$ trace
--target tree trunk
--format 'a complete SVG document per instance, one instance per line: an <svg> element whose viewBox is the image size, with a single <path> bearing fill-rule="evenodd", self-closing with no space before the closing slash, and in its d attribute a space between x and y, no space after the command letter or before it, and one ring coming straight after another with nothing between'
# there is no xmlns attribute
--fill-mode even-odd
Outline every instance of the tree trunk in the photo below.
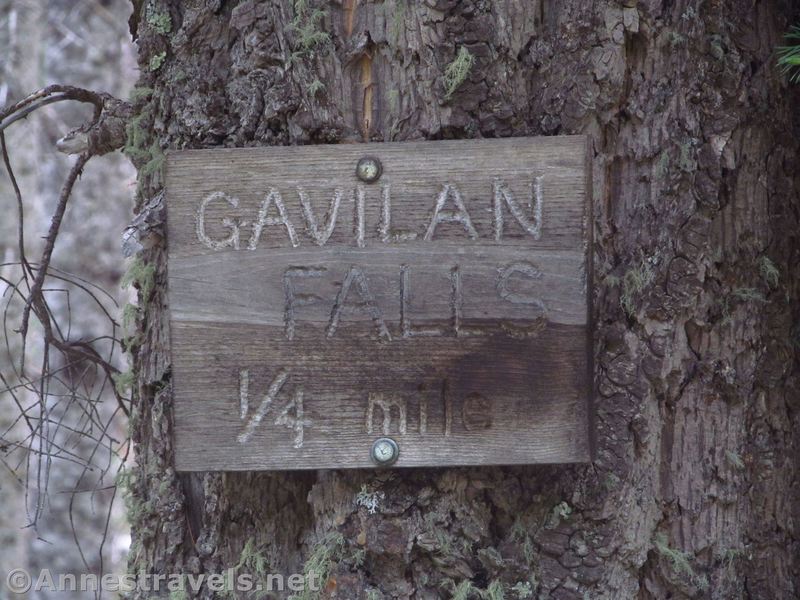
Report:
<svg viewBox="0 0 800 600"><path fill-rule="evenodd" d="M140 167L140 209L156 211L163 149L586 133L592 137L595 225L595 359L597 458L593 465L372 471L176 475L172 468L170 366L163 238L143 253L156 270L156 285L140 324L142 345L137 350L138 388L133 429L138 461L131 500L134 542L129 565L134 572L212 574L238 565L238 573L294 573L314 568L324 573L324 598L614 598L794 598L800 595L798 448L800 441L798 290L798 122L792 111L798 100L774 67L774 52L793 15L790 2L626 0L618 2L479 0L272 1L198 0L183 3L154 0L140 5L131 21L140 40L141 92L129 150ZM477 61L449 98L444 72L463 45Z"/></svg>

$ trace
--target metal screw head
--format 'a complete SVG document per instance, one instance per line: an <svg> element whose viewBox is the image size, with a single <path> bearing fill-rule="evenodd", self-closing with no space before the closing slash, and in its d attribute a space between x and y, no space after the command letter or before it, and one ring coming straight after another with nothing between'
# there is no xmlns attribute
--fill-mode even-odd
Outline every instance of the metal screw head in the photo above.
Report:
<svg viewBox="0 0 800 600"><path fill-rule="evenodd" d="M371 456L374 462L380 466L387 466L393 464L397 459L399 455L399 446L392 438L378 438L373 444L371 452Z"/></svg>
<svg viewBox="0 0 800 600"><path fill-rule="evenodd" d="M378 158L366 156L360 159L356 166L356 175L358 178L366 183L372 183L378 180L382 173L382 165Z"/></svg>

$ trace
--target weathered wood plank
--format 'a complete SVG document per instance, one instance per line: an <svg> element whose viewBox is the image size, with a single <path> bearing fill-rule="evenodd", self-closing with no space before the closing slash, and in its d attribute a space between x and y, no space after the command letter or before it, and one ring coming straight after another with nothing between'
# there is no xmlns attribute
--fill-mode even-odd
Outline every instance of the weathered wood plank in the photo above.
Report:
<svg viewBox="0 0 800 600"><path fill-rule="evenodd" d="M175 321L217 321L222 313L226 321L283 326L285 322L285 304L284 273L300 266L316 270L311 278L300 272L290 272L291 284L297 294L313 294L319 299L296 309L298 319L315 324L328 323L335 298L331 291L344 278L350 266L357 265L368 279L371 293L387 322L399 323L404 286L408 295L409 320L416 322L451 320L452 271L457 266L461 275L463 318L525 319L545 315L550 322L583 326L587 319L584 288L583 255L581 251L542 251L532 258L528 249L516 247L510 249L477 247L467 256L448 248L404 248L356 249L337 249L336 254L322 254L316 249L271 250L269 263L255 253L238 254L231 252L172 259L170 266L172 317ZM513 265L534 265L542 274L535 279L514 271ZM542 306L522 302L499 301L499 286L505 295L514 294ZM368 313L355 313L351 318L355 320L370 320Z"/></svg>
<svg viewBox="0 0 800 600"><path fill-rule="evenodd" d="M367 145L186 151L169 155L167 175L169 255L169 297L171 309L177 469L186 470L293 469L373 466L369 451L374 439L388 434L400 444L399 466L494 464L583 461L589 458L590 371L587 275L590 271L588 181L584 137L560 137ZM356 161L365 155L379 158L384 172L375 184L360 182L355 175Z"/></svg>
<svg viewBox="0 0 800 600"><path fill-rule="evenodd" d="M511 138L507 139L238 149L191 150L169 154L167 180L170 199L170 257L216 252L197 242L195 223L200 200L219 190L238 202L236 209L223 199L210 202L205 212L206 230L212 240L230 236L231 228L222 224L225 217L247 221L239 227L241 252L247 251L260 206L272 187L278 190L300 247L318 246L309 235L297 188L301 186L320 225L324 222L337 187L343 195L334 230L324 248L355 246L356 215L353 189L360 185L364 190L364 244L371 249L384 244L381 234L383 199L382 187L390 185L391 233L406 232L423 239L429 226L436 200L444 183L456 184L479 238L472 240L460 224L443 223L434 230L437 243L470 246L495 244L493 233L493 183L496 178L510 187L520 205L528 202L538 177L543 197L541 234L538 240L526 234L506 208L503 212L505 224L501 246L521 245L533 249L579 249L583 248L586 186L585 139L582 135L551 138ZM378 155L384 167L381 179L373 184L363 184L354 177L355 164L362 156ZM257 249L291 247L285 226L264 226L257 241ZM402 246L403 242L389 242L390 246ZM277 216L274 206L269 215Z"/></svg>
<svg viewBox="0 0 800 600"><path fill-rule="evenodd" d="M389 432L400 444L399 466L495 464L538 462L565 462L585 460L588 454L584 381L576 377L585 364L585 328L570 326L547 326L534 340L542 349L531 351L531 340L497 336L463 339L421 338L410 344L375 344L369 337L369 325L355 326L355 334L321 343L318 336L308 334L291 341L281 340L282 329L241 324L178 323L174 325L175 389L189 391L177 397L176 422L180 429L175 452L178 469L268 469L372 466L369 451L374 439L383 435L381 410L373 410L373 434L367 434L366 419L370 395L379 395L405 406L406 433L399 433L399 409L393 407ZM239 374L244 369L249 370L250 416L254 413L277 374L284 370L289 375L271 410L244 445L236 441L249 419L240 419ZM304 430L302 448L294 448L295 429L273 423L298 390L303 390L304 415L311 422ZM489 400L487 407L475 406L476 414L466 418L473 430L464 427L464 401L475 394ZM427 402L427 432L420 432L420 402ZM451 404L450 435L445 435L445 406Z"/></svg>

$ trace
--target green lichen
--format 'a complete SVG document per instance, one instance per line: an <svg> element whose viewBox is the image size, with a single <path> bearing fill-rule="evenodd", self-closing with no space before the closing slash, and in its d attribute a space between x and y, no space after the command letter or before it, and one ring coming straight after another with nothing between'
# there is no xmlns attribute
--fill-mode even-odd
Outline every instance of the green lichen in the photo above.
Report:
<svg viewBox="0 0 800 600"><path fill-rule="evenodd" d="M473 548L474 542L466 538L461 538L461 550L464 555L471 555L473 552Z"/></svg>
<svg viewBox="0 0 800 600"><path fill-rule="evenodd" d="M622 279L622 290L620 296L620 305L628 316L633 316L635 309L635 302L640 293L652 283L655 277L655 272L649 260L643 255L642 255L637 265L626 271Z"/></svg>
<svg viewBox="0 0 800 600"><path fill-rule="evenodd" d="M492 580L486 590L481 594L484 600L505 600L505 596L504 589L502 583L498 580Z"/></svg>
<svg viewBox="0 0 800 600"><path fill-rule="evenodd" d="M668 35L670 46L674 48L682 44L686 41L686 37L679 33L675 31L670 31Z"/></svg>
<svg viewBox="0 0 800 600"><path fill-rule="evenodd" d="M162 51L152 56L149 62L148 67L149 71L154 72L160 69L163 65L166 59L166 51Z"/></svg>
<svg viewBox="0 0 800 600"><path fill-rule="evenodd" d="M131 119L126 127L126 143L123 149L124 154L135 164L140 164L145 162L151 158L148 149L149 131L145 124L149 122L150 113L146 110L144 110Z"/></svg>
<svg viewBox="0 0 800 600"><path fill-rule="evenodd" d="M122 288L126 289L134 284L141 292L141 302L145 302L152 291L155 283L155 266L147 265L137 256L130 264L120 283ZM123 309L122 323L124 331L131 331L141 307L128 302ZM132 372L118 374L113 377L116 389L121 394L132 386L134 376ZM136 332L131 335L123 336L121 343L124 352L129 353L133 347L140 344L142 340L142 333Z"/></svg>
<svg viewBox="0 0 800 600"><path fill-rule="evenodd" d="M122 316L122 324L124 330L129 331L135 323L136 318L138 314L138 306L127 302L123 309Z"/></svg>
<svg viewBox="0 0 800 600"><path fill-rule="evenodd" d="M522 551L523 549L523 555L528 564L532 563L535 557L535 547L532 540L531 536L527 536L523 542Z"/></svg>
<svg viewBox="0 0 800 600"><path fill-rule="evenodd" d="M116 476L115 484L122 497L126 510L126 515L129 523L134 527L141 538L148 538L152 536L152 530L142 524L143 519L152 512L154 506L152 501L146 502L141 502L133 492L134 488L137 483L137 478L132 469L121 469Z"/></svg>
<svg viewBox="0 0 800 600"><path fill-rule="evenodd" d="M719 301L722 317L722 324L726 325L732 322L732 308L737 302L744 303L767 303L769 302L761 292L757 288L743 287L738 287L733 289L722 297Z"/></svg>
<svg viewBox="0 0 800 600"><path fill-rule="evenodd" d="M451 592L451 600L467 600L481 596L481 590L476 587L470 580L466 579L457 584L451 579L447 578L439 585Z"/></svg>
<svg viewBox="0 0 800 600"><path fill-rule="evenodd" d="M557 526L561 521L569 518L573 511L572 507L567 502L563 501L554 506L549 515L544 526L551 529Z"/></svg>
<svg viewBox="0 0 800 600"><path fill-rule="evenodd" d="M762 278L770 288L777 288L780 281L780 271L771 259L764 255L759 258L758 263L759 271Z"/></svg>
<svg viewBox="0 0 800 600"><path fill-rule="evenodd" d="M521 546L526 562L530 565L535 557L535 549L533 541L521 518L517 518L517 519L512 526L510 533L511 540L515 543Z"/></svg>
<svg viewBox="0 0 800 600"><path fill-rule="evenodd" d="M374 514L377 512L381 502L385 497L384 492L376 490L372 491L369 490L366 484L364 484L356 496L355 501L356 506L362 507L366 508L369 514Z"/></svg>
<svg viewBox="0 0 800 600"><path fill-rule="evenodd" d="M719 34L712 34L709 39L710 54L717 60L720 61L724 59L725 53L722 36Z"/></svg>
<svg viewBox="0 0 800 600"><path fill-rule="evenodd" d="M314 79L306 88L309 95L313 97L325 89L325 84L318 79Z"/></svg>
<svg viewBox="0 0 800 600"><path fill-rule="evenodd" d="M147 300L154 288L155 278L155 266L151 264L146 264L140 257L136 257L130 263L126 272L123 276L120 283L121 286L124 290L133 285L140 290L141 298L144 303Z"/></svg>
<svg viewBox="0 0 800 600"><path fill-rule="evenodd" d="M678 165L681 170L688 173L693 172L697 170L697 162L694 156L694 145L691 140L680 144L679 147L679 156Z"/></svg>
<svg viewBox="0 0 800 600"><path fill-rule="evenodd" d="M158 486L158 495L162 497L166 496L169 492L171 488L172 484L171 484L170 480L165 478L161 480Z"/></svg>
<svg viewBox="0 0 800 600"><path fill-rule="evenodd" d="M172 21L170 15L165 12L159 12L152 8L148 11L147 22L153 29L157 33L163 35L169 34L172 30Z"/></svg>
<svg viewBox="0 0 800 600"><path fill-rule="evenodd" d="M176 589L171 591L169 596L169 600L189 600L188 592L183 586L182 588Z"/></svg>
<svg viewBox="0 0 800 600"><path fill-rule="evenodd" d="M123 336L120 341L122 348L122 352L133 354L133 347L140 345L141 339L141 334L137 333L132 335Z"/></svg>
<svg viewBox="0 0 800 600"><path fill-rule="evenodd" d="M767 300L761 292L755 288L743 287L736 287L731 292L731 296L743 302L752 302L767 303Z"/></svg>
<svg viewBox="0 0 800 600"><path fill-rule="evenodd" d="M144 180L149 176L160 175L165 163L165 155L159 143L153 139L150 127L152 115L150 107L145 107L141 112L131 119L126 127L126 143L123 149L124 154L139 168L140 172L139 184L140 190Z"/></svg>
<svg viewBox="0 0 800 600"><path fill-rule="evenodd" d="M132 492L132 488L135 482L135 473L130 469L122 468L117 472L115 479L115 483L117 490L123 498L126 502Z"/></svg>
<svg viewBox="0 0 800 600"><path fill-rule="evenodd" d="M135 382L135 373L131 370L121 372L113 373L111 377L116 391L120 396L126 395L132 388Z"/></svg>
<svg viewBox="0 0 800 600"><path fill-rule="evenodd" d="M436 542L437 550L441 555L450 556L454 554L453 538L449 533L444 530L437 528L433 532Z"/></svg>
<svg viewBox="0 0 800 600"><path fill-rule="evenodd" d="M659 155L655 170L656 177L660 179L667 175L669 168L670 159L669 156L669 152L666 150L662 150Z"/></svg>
<svg viewBox="0 0 800 600"><path fill-rule="evenodd" d="M673 571L680 576L682 576L691 584L702 590L708 589L709 584L707 578L703 575L698 575L692 566L691 561L694 555L670 547L665 534L657 534L654 539L653 543L658 553L663 557L668 560Z"/></svg>
<svg viewBox="0 0 800 600"><path fill-rule="evenodd" d="M746 558L744 548L728 548L723 552L721 554L720 559L723 564L723 569L730 572L734 567L734 563L740 559Z"/></svg>
<svg viewBox="0 0 800 600"><path fill-rule="evenodd" d="M360 568L364 565L366 558L366 549L360 548L354 551L349 559L356 568Z"/></svg>
<svg viewBox="0 0 800 600"><path fill-rule="evenodd" d="M141 334L137 333L137 334L128 336L124 336L121 340L121 345L124 353L132 353L134 347L140 346L143 338Z"/></svg>
<svg viewBox="0 0 800 600"><path fill-rule="evenodd" d="M294 0L294 9L295 15L290 25L291 30L296 34L296 48L291 58L303 57L309 55L319 46L328 43L331 39L330 34L322 30L321 25L327 13L324 9L310 8L308 0Z"/></svg>
<svg viewBox="0 0 800 600"><path fill-rule="evenodd" d="M527 600L533 597L534 590L532 584L528 581L516 583L511 589L515 593L518 600Z"/></svg>
<svg viewBox="0 0 800 600"><path fill-rule="evenodd" d="M607 491L611 491L617 488L620 482L620 478L612 472L608 472L603 479L603 486Z"/></svg>
<svg viewBox="0 0 800 600"><path fill-rule="evenodd" d="M726 456L729 462L738 470L745 470L745 464L741 456L737 453L733 451L726 451Z"/></svg>
<svg viewBox="0 0 800 600"><path fill-rule="evenodd" d="M454 60L445 68L444 75L445 100L449 100L455 92L463 83L467 78L471 70L475 63L475 59L465 46L461 46Z"/></svg>
<svg viewBox="0 0 800 600"><path fill-rule="evenodd" d="M482 564L486 565L489 568L495 568L499 569L503 566L504 562L503 556L497 548L490 546L479 549L477 555Z"/></svg>
<svg viewBox="0 0 800 600"><path fill-rule="evenodd" d="M166 161L166 157L158 142L154 141L148 149L148 160L140 170L140 174L144 176L152 176L161 173Z"/></svg>
<svg viewBox="0 0 800 600"><path fill-rule="evenodd" d="M249 538L246 542L240 554L239 560L234 568L236 572L243 569L253 575L254 579L254 584L266 584L269 573L269 562L263 551L259 550L258 546L253 538ZM270 595L267 591L263 591L254 597L262 598Z"/></svg>
<svg viewBox="0 0 800 600"><path fill-rule="evenodd" d="M151 97L154 91L152 88L144 86L135 86L131 91L129 95L130 102L138 102L136 101L147 99Z"/></svg>
<svg viewBox="0 0 800 600"><path fill-rule="evenodd" d="M331 572L336 563L341 560L345 544L344 536L337 532L331 532L326 535L314 548L304 565L303 572L305 580L304 590L300 594L290 596L290 600L316 600L321 597L321 591ZM320 588L314 591L311 585Z"/></svg>
<svg viewBox="0 0 800 600"><path fill-rule="evenodd" d="M246 542L240 554L240 558L235 567L237 571L243 568L247 570L258 578L263 580L268 573L268 561L264 553L259 550L253 538L249 538Z"/></svg>

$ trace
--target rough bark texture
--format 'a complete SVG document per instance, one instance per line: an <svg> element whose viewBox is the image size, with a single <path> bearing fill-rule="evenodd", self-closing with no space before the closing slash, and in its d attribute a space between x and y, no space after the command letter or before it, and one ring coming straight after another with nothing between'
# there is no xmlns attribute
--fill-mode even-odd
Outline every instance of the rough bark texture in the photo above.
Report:
<svg viewBox="0 0 800 600"><path fill-rule="evenodd" d="M164 289L164 240L157 239L144 258L156 268L156 285L147 305L138 357L139 391L134 428L139 464L132 500L137 506L130 568L159 573L214 573L241 563L242 572L255 568L252 549L265 558L267 572L295 573L329 549L332 557L324 598L476 598L479 590L502 590L506 598L794 598L800 595L798 343L798 124L790 109L798 98L775 72L773 52L793 16L790 2L534 1L321 2L196 0L182 3L153 0L136 10L143 84L154 91L139 102L133 153L141 165L141 208L160 191L160 149L586 133L594 143L597 461L592 465L376 472L327 471L310 474L213 474L177 477L171 468L169 350ZM449 100L444 72L463 45L477 61ZM372 514L364 498L378 502Z"/></svg>

